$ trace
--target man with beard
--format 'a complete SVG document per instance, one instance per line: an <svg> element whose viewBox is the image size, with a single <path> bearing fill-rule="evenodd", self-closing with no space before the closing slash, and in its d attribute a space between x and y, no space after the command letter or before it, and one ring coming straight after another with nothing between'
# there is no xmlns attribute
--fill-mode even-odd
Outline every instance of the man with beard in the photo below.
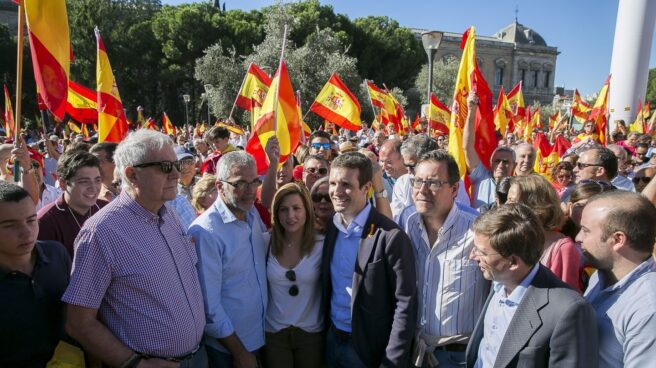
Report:
<svg viewBox="0 0 656 368"><path fill-rule="evenodd" d="M219 196L212 206L193 222L188 233L194 237L198 259L198 269L205 302L207 323L204 338L211 366L228 367L235 366L253 368L258 366L258 351L264 344L264 319L267 303L267 281L265 265L266 247L263 235L267 230L254 206L258 187L262 184L257 174L256 164L252 156L242 151L228 153L219 160L216 173Z"/></svg>
<svg viewBox="0 0 656 368"><path fill-rule="evenodd" d="M581 228L576 240L581 243L586 261L598 270L592 276L584 296L596 311L599 334L599 367L648 367L656 361L656 311L653 307L656 303L656 266L652 257L656 232L656 207L640 194L624 191L613 191L598 195L589 200L582 213Z"/></svg>
<svg viewBox="0 0 656 368"><path fill-rule="evenodd" d="M497 147L491 156L489 170L483 165L475 149L475 130L474 123L477 107L478 109L478 98L473 92L468 97L468 114L463 133L464 156L472 184L472 196L473 200L472 207L478 209L484 205L488 205L495 202L495 193L496 187L502 178L512 175L515 164L515 151L508 147L503 146Z"/></svg>

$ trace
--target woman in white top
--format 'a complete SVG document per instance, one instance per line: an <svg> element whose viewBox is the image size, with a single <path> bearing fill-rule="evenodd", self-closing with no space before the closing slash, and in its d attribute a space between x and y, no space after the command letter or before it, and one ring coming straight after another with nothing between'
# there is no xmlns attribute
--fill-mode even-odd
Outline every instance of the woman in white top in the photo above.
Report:
<svg viewBox="0 0 656 368"><path fill-rule="evenodd" d="M323 316L320 312L321 295L320 278L320 269L323 241L323 236L317 236L314 227L314 213L307 189L302 184L290 183L281 187L274 196L272 207L272 231L267 259L267 276L269 287L269 298L265 322L266 340L264 351L265 367L270 368L310 368L322 366L324 354Z"/></svg>

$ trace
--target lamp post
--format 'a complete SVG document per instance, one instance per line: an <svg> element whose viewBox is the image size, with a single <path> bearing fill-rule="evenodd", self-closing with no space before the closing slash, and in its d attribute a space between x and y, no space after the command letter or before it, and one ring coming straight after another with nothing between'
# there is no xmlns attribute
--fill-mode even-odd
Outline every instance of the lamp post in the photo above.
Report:
<svg viewBox="0 0 656 368"><path fill-rule="evenodd" d="M214 87L210 84L204 84L205 95L207 104L208 124L211 124L210 101L210 97L211 91L213 88Z"/></svg>
<svg viewBox="0 0 656 368"><path fill-rule="evenodd" d="M189 123L188 112L188 104L190 101L190 95L188 94L184 94L183 96L182 94L183 100L185 103L185 109L186 125L190 124Z"/></svg>
<svg viewBox="0 0 656 368"><path fill-rule="evenodd" d="M433 68L433 60L439 46L443 37L443 33L438 31L428 31L422 33L422 43L428 57L428 76L427 99L427 103L430 104L430 99L432 90Z"/></svg>

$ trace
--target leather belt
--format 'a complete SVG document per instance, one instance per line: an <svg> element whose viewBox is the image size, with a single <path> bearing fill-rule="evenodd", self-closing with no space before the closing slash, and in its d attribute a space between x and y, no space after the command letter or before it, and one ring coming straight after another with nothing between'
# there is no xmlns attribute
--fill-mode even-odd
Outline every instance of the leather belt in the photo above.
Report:
<svg viewBox="0 0 656 368"><path fill-rule="evenodd" d="M467 345L454 343L455 344L451 344L435 347L435 350L449 351L452 352L462 352L466 351Z"/></svg>
<svg viewBox="0 0 656 368"><path fill-rule="evenodd" d="M157 358L160 359L173 362L181 362L192 359L196 353L200 350L201 346L199 343L190 353L189 353L185 355L176 357L161 357L153 356L145 354L141 354L141 356L145 359Z"/></svg>

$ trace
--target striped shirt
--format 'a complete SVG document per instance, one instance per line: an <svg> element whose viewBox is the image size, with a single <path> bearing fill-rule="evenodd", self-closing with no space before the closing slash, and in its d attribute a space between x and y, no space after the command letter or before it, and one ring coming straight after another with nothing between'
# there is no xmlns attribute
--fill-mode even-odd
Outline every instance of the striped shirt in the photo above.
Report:
<svg viewBox="0 0 656 368"><path fill-rule="evenodd" d="M471 226L477 215L477 211L455 202L438 234L436 242L430 247L426 229L420 214L416 212L407 217L404 228L411 240L415 254L418 285L418 299L419 303L418 322L422 334L438 337L449 337L459 335L470 335L483 308L490 286L484 279L476 262L469 260L469 256L474 244Z"/></svg>
<svg viewBox="0 0 656 368"><path fill-rule="evenodd" d="M146 210L125 192L84 223L75 243L75 255L71 281L63 297L63 302L88 308L98 309L98 317L117 338L132 350L145 354L162 357L174 357L190 353L200 343L205 323L203 300L196 268L197 258L192 241L186 236L173 210L167 204L161 208L158 216Z"/></svg>

